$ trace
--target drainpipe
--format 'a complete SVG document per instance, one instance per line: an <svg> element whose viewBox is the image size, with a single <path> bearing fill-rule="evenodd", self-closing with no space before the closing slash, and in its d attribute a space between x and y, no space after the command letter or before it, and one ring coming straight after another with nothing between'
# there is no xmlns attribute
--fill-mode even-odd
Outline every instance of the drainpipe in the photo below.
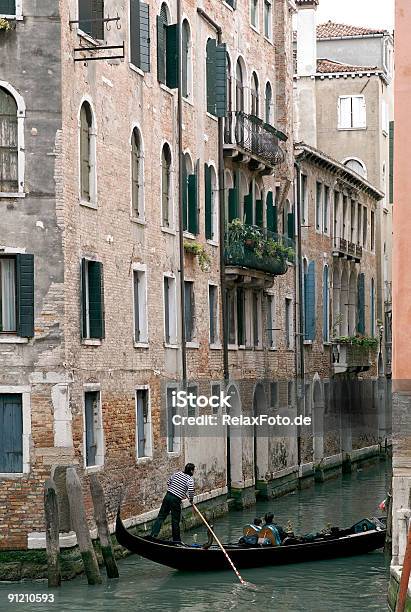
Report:
<svg viewBox="0 0 411 612"><path fill-rule="evenodd" d="M181 8L181 0L177 0L177 16L178 32L177 36L178 50L177 56L178 70L178 96L177 113L178 135L178 160L179 204L179 255L180 277L180 302L181 346L182 376L183 388L186 389L187 377L187 355L185 325L185 286L184 288L185 274L184 233L183 206L183 183L184 179L183 166L184 162L182 136L183 106L181 80L182 71L181 42L181 30L182 26L181 19L182 15Z"/></svg>
<svg viewBox="0 0 411 612"><path fill-rule="evenodd" d="M296 204L297 226L297 255L296 259L297 271L298 297L298 311L299 331L298 336L299 344L299 374L301 389L300 398L300 407L302 407L304 398L305 387L304 386L305 374L304 351L304 317L302 300L303 292L303 276L302 253L301 226L301 169L299 164L295 161L296 179ZM299 470L301 463L301 435L300 426L298 426L297 448L298 456L298 464Z"/></svg>
<svg viewBox="0 0 411 612"><path fill-rule="evenodd" d="M226 315L227 311L225 268L224 250L226 226L225 225L225 183L224 160L224 117L218 117L218 172L219 194L219 238L220 246L219 253L220 275L221 299L222 341L223 363L223 374L224 380L227 384L229 380L228 339L228 319ZM216 31L217 37L217 44L222 44L222 29L202 8L197 8L197 13ZM231 492L231 463L230 452L231 440L228 430L227 439L227 484L228 492Z"/></svg>

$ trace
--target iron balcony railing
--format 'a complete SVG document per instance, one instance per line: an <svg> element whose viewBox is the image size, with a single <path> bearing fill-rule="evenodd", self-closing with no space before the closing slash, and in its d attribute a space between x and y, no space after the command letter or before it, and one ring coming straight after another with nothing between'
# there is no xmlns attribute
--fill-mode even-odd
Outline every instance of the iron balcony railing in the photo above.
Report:
<svg viewBox="0 0 411 612"><path fill-rule="evenodd" d="M256 116L247 114L242 111L235 111L229 112L225 119L225 130L224 139L226 145L237 145L253 156L255 156L271 166L275 166L283 162L285 158L285 154L279 143L287 140L286 135L281 132L257 117Z"/></svg>
<svg viewBox="0 0 411 612"><path fill-rule="evenodd" d="M356 257L357 259L361 259L363 252L362 246L361 246L357 244L356 247Z"/></svg>
<svg viewBox="0 0 411 612"><path fill-rule="evenodd" d="M288 268L288 263L294 263L295 259L295 241L288 237L257 226L249 226L234 222L228 227L225 238L225 262L226 266L230 266L243 267L265 272L274 275L282 275L286 273Z"/></svg>
<svg viewBox="0 0 411 612"><path fill-rule="evenodd" d="M354 242L348 241L347 248L347 252L349 256L353 258L355 256L356 250Z"/></svg>

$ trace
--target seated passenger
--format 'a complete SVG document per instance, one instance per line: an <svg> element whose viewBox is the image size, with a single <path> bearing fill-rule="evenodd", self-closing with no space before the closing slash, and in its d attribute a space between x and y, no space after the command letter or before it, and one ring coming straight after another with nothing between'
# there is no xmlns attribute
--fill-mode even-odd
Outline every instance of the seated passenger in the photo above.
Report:
<svg viewBox="0 0 411 612"><path fill-rule="evenodd" d="M274 515L271 513L266 513L264 519L265 523L259 534L258 543L264 545L280 545L287 536L286 532L284 530L281 526L274 522Z"/></svg>
<svg viewBox="0 0 411 612"><path fill-rule="evenodd" d="M246 544L253 545L257 544L259 531L261 530L262 520L261 518L255 517L253 524L248 524L243 527L243 536L239 539L239 544Z"/></svg>

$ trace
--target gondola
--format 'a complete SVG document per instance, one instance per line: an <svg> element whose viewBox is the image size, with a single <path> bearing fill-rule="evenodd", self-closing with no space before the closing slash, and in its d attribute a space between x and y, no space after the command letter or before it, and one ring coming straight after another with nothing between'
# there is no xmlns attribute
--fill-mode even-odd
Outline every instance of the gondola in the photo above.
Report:
<svg viewBox="0 0 411 612"><path fill-rule="evenodd" d="M335 529L331 535L325 535L317 534L312 540L301 543L283 544L279 546L255 546L235 544L227 544L225 548L238 569L250 568L313 561L364 554L382 548L385 540L386 526L384 520L373 518L371 522L367 519L347 529ZM195 547L177 544L164 540L153 539L148 536L141 537L130 533L124 525L118 511L116 523L116 537L119 544L132 552L152 561L178 570L189 571L214 571L230 569L229 565L221 550L217 546L201 547ZM367 530L355 532L361 524L366 525Z"/></svg>

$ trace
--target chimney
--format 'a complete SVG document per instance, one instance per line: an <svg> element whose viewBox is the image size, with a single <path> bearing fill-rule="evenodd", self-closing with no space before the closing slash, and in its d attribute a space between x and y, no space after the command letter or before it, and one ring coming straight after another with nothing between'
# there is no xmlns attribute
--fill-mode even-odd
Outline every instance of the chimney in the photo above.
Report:
<svg viewBox="0 0 411 612"><path fill-rule="evenodd" d="M297 76L310 76L316 74L317 52L316 21L316 10L320 0L296 0L296 4L298 9L297 18Z"/></svg>
<svg viewBox="0 0 411 612"><path fill-rule="evenodd" d="M298 9L297 18L297 77L295 85L295 99L294 126L296 139L314 147L317 147L317 117L316 94L316 82L315 75L317 71L317 47L316 24L316 13L319 0L295 0Z"/></svg>

